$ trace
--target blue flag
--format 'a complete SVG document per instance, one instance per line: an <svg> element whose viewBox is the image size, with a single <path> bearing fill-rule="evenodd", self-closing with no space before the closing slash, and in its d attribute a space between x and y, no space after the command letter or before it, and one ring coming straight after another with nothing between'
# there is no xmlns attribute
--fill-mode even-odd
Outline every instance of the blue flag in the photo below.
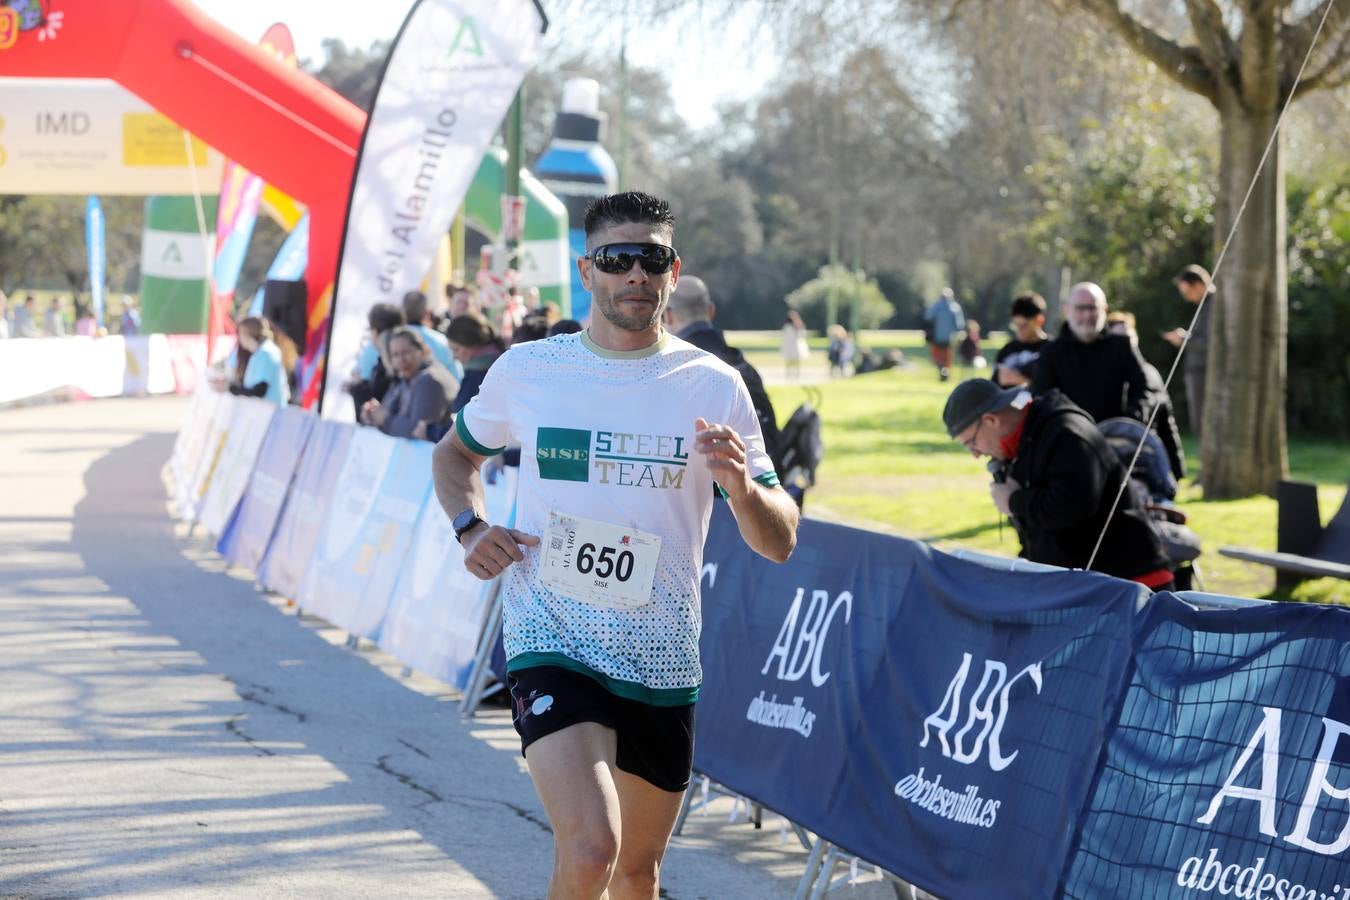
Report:
<svg viewBox="0 0 1350 900"><path fill-rule="evenodd" d="M86 240L91 299L94 315L98 326L102 328L105 324L105 288L106 270L105 223L100 201L97 196L90 195L86 205Z"/></svg>

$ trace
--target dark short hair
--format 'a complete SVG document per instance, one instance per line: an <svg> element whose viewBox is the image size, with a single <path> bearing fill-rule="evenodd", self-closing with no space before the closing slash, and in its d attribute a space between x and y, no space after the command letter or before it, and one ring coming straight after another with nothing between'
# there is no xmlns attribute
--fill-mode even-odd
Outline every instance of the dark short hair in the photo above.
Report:
<svg viewBox="0 0 1350 900"><path fill-rule="evenodd" d="M543 339L548 336L549 324L543 316L535 316L531 315L524 318L520 325L514 328L512 334L512 345Z"/></svg>
<svg viewBox="0 0 1350 900"><path fill-rule="evenodd" d="M580 323L573 319L561 319L549 328L548 335L550 337L562 334L573 334L581 331L582 327Z"/></svg>
<svg viewBox="0 0 1350 900"><path fill-rule="evenodd" d="M1047 311L1047 304L1044 298L1036 292L1028 291L1015 295L1011 303L1010 316L1022 316L1029 319L1033 319L1041 315L1045 315Z"/></svg>
<svg viewBox="0 0 1350 900"><path fill-rule="evenodd" d="M404 325L406 321L403 310L399 307L389 303L375 303L370 309L367 316L368 324L372 330L382 333L391 329Z"/></svg>
<svg viewBox="0 0 1350 900"><path fill-rule="evenodd" d="M405 317L407 323L422 323L427 311L428 300L425 294L419 290L414 290L406 293L402 300L402 306Z"/></svg>
<svg viewBox="0 0 1350 900"><path fill-rule="evenodd" d="M498 336L489 322L483 316L470 313L456 316L449 320L445 332L447 339L459 346L473 348L484 346L498 342Z"/></svg>
<svg viewBox="0 0 1350 900"><path fill-rule="evenodd" d="M421 334L415 329L406 325L401 325L392 329L388 337L388 342L391 347L394 340L399 338L407 340L413 344L419 349L425 352L428 348Z"/></svg>
<svg viewBox="0 0 1350 900"><path fill-rule="evenodd" d="M1175 277L1175 283L1201 284L1207 287L1211 285L1211 277L1209 272L1204 268L1196 264L1186 265Z"/></svg>
<svg viewBox="0 0 1350 900"><path fill-rule="evenodd" d="M630 191L597 197L588 204L584 218L584 230L588 239L597 231L617 225L631 223L645 224L670 231L673 238L675 219L667 201L642 192Z"/></svg>

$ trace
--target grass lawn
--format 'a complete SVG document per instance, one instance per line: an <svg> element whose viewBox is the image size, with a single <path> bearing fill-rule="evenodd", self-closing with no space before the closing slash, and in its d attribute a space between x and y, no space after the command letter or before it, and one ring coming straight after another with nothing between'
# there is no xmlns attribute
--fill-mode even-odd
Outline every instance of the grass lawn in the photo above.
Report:
<svg viewBox="0 0 1350 900"><path fill-rule="evenodd" d="M782 363L777 354L777 333L737 333L729 337L765 375L779 418L785 418L810 392L818 391L826 454L815 489L806 497L809 516L924 540L944 549L963 547L1014 557L1019 549L1017 535L994 511L987 490L989 478L983 465L948 438L941 423L941 410L954 381L942 385L926 358L919 332L864 333L860 343L865 347L900 348L914 363L913 367L836 380L823 380L809 388L782 383ZM1350 582L1327 579L1305 582L1292 591L1276 591L1272 569L1221 557L1216 549L1223 544L1274 550L1276 535L1276 504L1272 498L1258 497L1232 501L1204 501L1198 486L1187 479L1178 498L1206 549L1199 562L1206 590L1240 596L1350 603ZM1318 483L1323 516L1328 519L1339 506L1350 477L1350 446L1335 441L1294 438L1290 442L1291 477ZM804 371L819 380L826 372L822 341L812 341L813 359ZM1198 459L1198 447L1188 440L1186 449L1193 467Z"/></svg>

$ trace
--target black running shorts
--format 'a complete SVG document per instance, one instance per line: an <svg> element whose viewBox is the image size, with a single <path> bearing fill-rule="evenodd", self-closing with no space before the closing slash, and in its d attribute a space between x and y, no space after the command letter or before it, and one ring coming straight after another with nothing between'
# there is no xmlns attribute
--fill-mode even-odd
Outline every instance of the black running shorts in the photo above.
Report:
<svg viewBox="0 0 1350 900"><path fill-rule="evenodd" d="M521 738L523 755L534 741L580 722L595 722L616 731L617 738L617 767L666 791L677 792L687 788L691 773L694 737L694 705L656 706L618 697L589 676L556 666L539 666L520 670L507 675L512 701L513 724Z"/></svg>

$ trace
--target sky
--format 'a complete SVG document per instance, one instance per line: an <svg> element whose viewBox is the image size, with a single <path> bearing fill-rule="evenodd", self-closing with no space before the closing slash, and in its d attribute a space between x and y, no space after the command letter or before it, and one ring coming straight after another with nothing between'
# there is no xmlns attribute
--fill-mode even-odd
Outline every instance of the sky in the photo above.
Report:
<svg viewBox="0 0 1350 900"><path fill-rule="evenodd" d="M663 67L670 71L673 99L678 113L696 129L713 124L715 104L722 101L746 99L766 86L777 68L772 50L755 51L751 31L755 3L725 22L710 22L695 9L658 27L647 27L635 17L626 30L620 17L552 15L545 41L545 53L577 50L591 44L616 53L624 33L629 36L626 51L629 64L646 68ZM354 0L194 0L197 6L220 23L249 40L256 41L273 22L282 21L291 29L300 59L322 60L321 41L332 36L350 45L364 47L376 40L393 38L411 5L409 0L361 2ZM553 4L543 0L546 11Z"/></svg>

